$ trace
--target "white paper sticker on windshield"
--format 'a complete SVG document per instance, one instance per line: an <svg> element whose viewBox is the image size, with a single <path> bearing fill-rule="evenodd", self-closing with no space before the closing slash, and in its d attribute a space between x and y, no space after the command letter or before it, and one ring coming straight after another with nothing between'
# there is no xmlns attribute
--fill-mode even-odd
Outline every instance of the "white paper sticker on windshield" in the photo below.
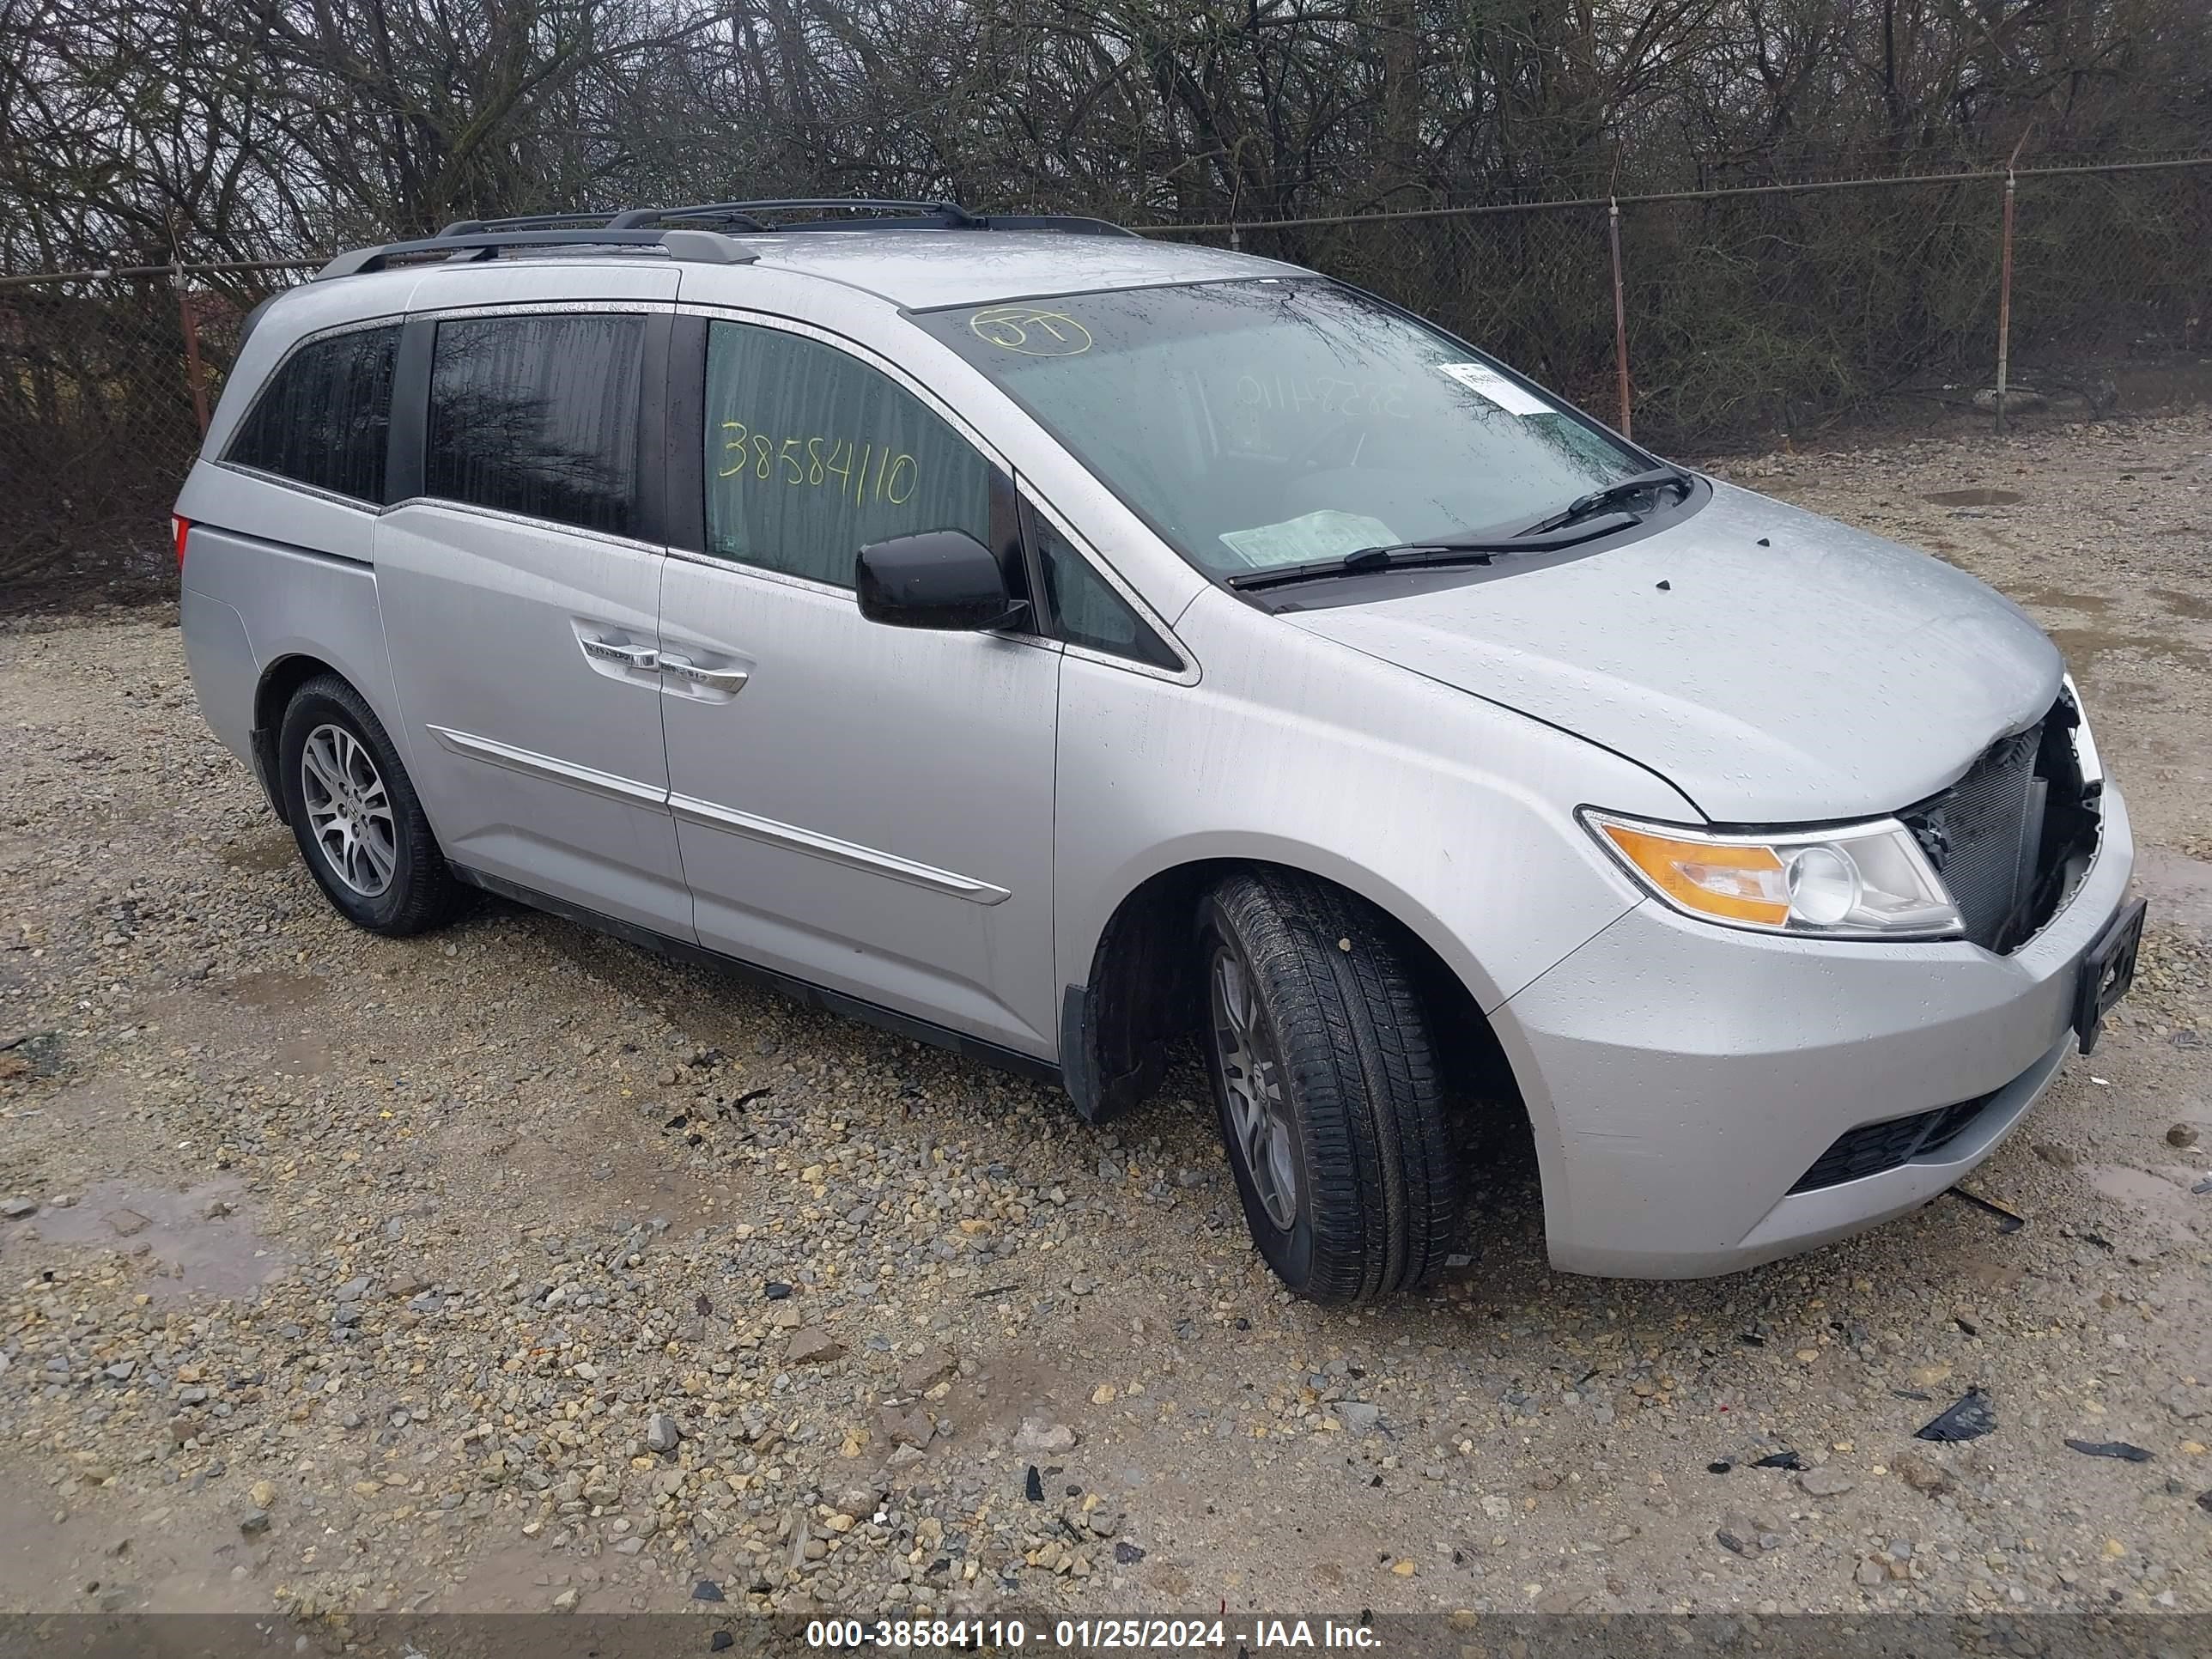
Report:
<svg viewBox="0 0 2212 1659"><path fill-rule="evenodd" d="M1509 413L1525 416L1553 413L1553 406L1506 378L1490 366L1477 362L1453 362L1437 365L1437 370Z"/></svg>
<svg viewBox="0 0 2212 1659"><path fill-rule="evenodd" d="M1392 544L1402 539L1385 523L1367 515L1324 509L1279 523L1222 533L1219 538L1247 564L1255 568L1268 568L1339 558L1362 549Z"/></svg>

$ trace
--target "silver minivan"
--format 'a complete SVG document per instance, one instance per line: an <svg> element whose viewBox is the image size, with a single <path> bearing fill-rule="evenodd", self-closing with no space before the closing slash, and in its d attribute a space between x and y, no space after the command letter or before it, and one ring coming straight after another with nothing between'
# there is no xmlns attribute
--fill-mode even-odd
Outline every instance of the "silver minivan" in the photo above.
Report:
<svg viewBox="0 0 2212 1659"><path fill-rule="evenodd" d="M177 509L184 637L206 718L254 773L331 902L363 928L412 934L484 888L661 949L741 966L829 1007L1060 1082L1088 1122L1128 1111L1194 1037L1256 1246L1292 1291L1339 1303L1415 1285L1467 1245L1468 1175L1502 1123L1534 1137L1551 1261L1577 1273L1689 1277L1753 1266L1922 1206L1991 1153L2129 984L2142 926L2129 823L2056 648L2015 605L1936 559L1659 460L1469 345L1379 299L1279 262L1138 238L1095 221L975 216L945 204L765 203L453 226L437 237L350 252L256 315Z"/></svg>

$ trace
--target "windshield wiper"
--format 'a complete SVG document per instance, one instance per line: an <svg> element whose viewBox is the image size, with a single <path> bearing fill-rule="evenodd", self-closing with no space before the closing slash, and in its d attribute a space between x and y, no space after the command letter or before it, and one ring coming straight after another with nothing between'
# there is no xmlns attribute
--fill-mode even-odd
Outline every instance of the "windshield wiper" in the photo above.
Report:
<svg viewBox="0 0 2212 1659"><path fill-rule="evenodd" d="M1634 514L1619 512L1565 526L1503 535L1438 538L1362 548L1340 557L1243 572L1226 578L1228 586L1246 591L1339 576L1366 574L1385 570L1468 564L1486 565L1499 556L1539 553L1572 546L1640 523Z"/></svg>
<svg viewBox="0 0 2212 1659"><path fill-rule="evenodd" d="M1663 488L1676 488L1686 501L1694 487L1693 476L1685 470L1668 464L1622 478L1572 500L1564 510L1526 527L1522 535L1537 534L1566 526L1601 508L1612 507L1636 495Z"/></svg>

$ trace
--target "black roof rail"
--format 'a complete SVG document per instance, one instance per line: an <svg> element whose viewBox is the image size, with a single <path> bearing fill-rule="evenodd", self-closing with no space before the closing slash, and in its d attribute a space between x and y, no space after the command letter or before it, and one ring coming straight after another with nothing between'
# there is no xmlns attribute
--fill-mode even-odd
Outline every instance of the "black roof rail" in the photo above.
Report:
<svg viewBox="0 0 2212 1659"><path fill-rule="evenodd" d="M661 247L673 258L706 263L732 264L755 263L758 257L715 232L692 228L659 230L579 228L510 230L465 231L353 250L335 258L318 273L318 281L385 270L394 258L418 254L448 254L465 260L491 258L509 249L568 246L620 246Z"/></svg>
<svg viewBox="0 0 2212 1659"><path fill-rule="evenodd" d="M775 228L748 210L763 205L756 203L714 203L667 208L639 208L624 210L608 218L609 228L647 228L668 220L694 220L710 219L748 231L766 231Z"/></svg>
<svg viewBox="0 0 2212 1659"><path fill-rule="evenodd" d="M434 235L349 251L336 257L317 274L323 279L385 270L395 258L444 253L459 259L493 258L504 250L540 247L609 246L659 246L676 258L716 264L752 264L759 256L743 251L727 233L750 234L895 229L1031 230L1089 235L1134 236L1138 233L1103 220L1087 216L1045 215L976 215L950 201L817 198L769 199L606 211L579 211L453 222ZM760 214L859 210L890 216L833 218L772 223Z"/></svg>
<svg viewBox="0 0 2212 1659"><path fill-rule="evenodd" d="M1083 234L1134 236L1137 233L1104 220L1074 216L975 214L951 201L817 198L773 198L627 210L607 220L609 228L628 228L691 219L717 219L740 230L768 233L900 229L1038 230ZM860 210L885 216L842 217L770 223L761 220L761 214Z"/></svg>
<svg viewBox="0 0 2212 1659"><path fill-rule="evenodd" d="M532 229L553 229L606 225L613 216L611 210L595 210L520 216L488 220L459 220L446 225L435 234L441 239L474 234Z"/></svg>
<svg viewBox="0 0 2212 1659"><path fill-rule="evenodd" d="M622 222L727 213L751 216L758 213L851 210L909 215L934 222L936 228L969 228L979 226L978 217L951 201L874 198L775 198L653 210L638 210L619 216ZM884 221L866 219L804 222L799 224L759 226L763 229L881 228Z"/></svg>

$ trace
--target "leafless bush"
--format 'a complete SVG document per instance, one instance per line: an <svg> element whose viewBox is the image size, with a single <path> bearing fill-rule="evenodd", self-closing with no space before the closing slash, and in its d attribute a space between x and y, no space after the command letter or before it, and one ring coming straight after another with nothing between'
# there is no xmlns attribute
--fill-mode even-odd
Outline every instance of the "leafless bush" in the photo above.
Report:
<svg viewBox="0 0 2212 1659"><path fill-rule="evenodd" d="M1991 179L1651 202L1654 194L1987 170L2021 148L2022 167L2212 151L2212 15L2199 0L2062 0L1997 9L1965 0L1667 0L1474 8L1445 0L0 0L0 272L251 262L432 229L456 217L795 193L959 198L982 206L1092 211L1156 228L1196 228L1361 282L1468 333L1572 395L1610 413L1615 365L1605 198L1618 197L1638 435L1704 443L1834 415L1914 378L1978 375L1993 354L2001 187ZM195 439L173 283L112 281L0 291L0 578L125 525L153 526ZM2210 173L2201 170L2022 182L2014 307L2017 360L2049 368L2087 349L2193 349L2202 342ZM191 279L208 358L271 277L252 270L207 270Z"/></svg>

